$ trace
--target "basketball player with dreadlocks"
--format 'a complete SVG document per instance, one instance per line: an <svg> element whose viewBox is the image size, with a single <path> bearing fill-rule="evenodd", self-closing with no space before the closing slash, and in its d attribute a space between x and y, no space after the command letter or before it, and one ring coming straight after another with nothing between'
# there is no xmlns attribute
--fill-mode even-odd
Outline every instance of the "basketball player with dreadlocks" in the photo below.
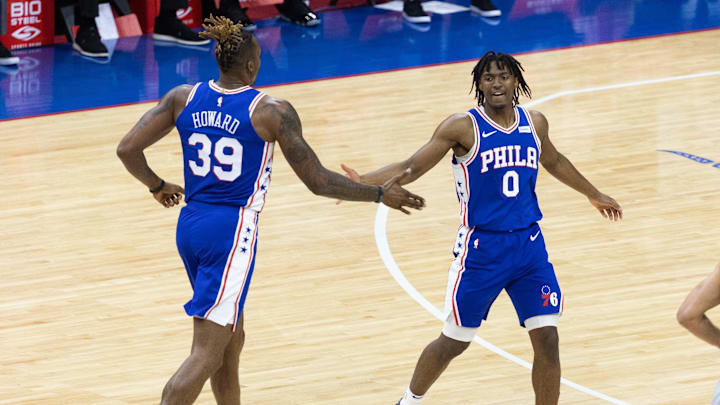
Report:
<svg viewBox="0 0 720 405"><path fill-rule="evenodd" d="M200 82L193 86L178 86L165 95L156 106L149 110L120 142L117 152L128 171L149 188L154 198L165 207L178 206L184 193L187 204L180 212L177 228L177 246L193 288L193 296L185 305L185 312L194 318L194 333L191 354L164 387L161 405L192 404L209 377L218 404L240 405L240 391L238 374L239 356L244 342L243 308L254 267L258 236L258 217L264 205L272 171L273 149L276 140L291 167L308 188L317 195L347 200L379 202L408 213L404 207L422 209L425 200L399 187L398 182L410 173L402 173L379 186L359 184L338 173L326 170L303 138L300 119L289 102L268 96L252 87L258 74L261 50L255 37L225 17L210 17L200 36L217 40L216 57L220 71L219 81ZM173 126L177 127L183 151L185 188L163 180L151 170L142 151L169 133Z"/></svg>
<svg viewBox="0 0 720 405"><path fill-rule="evenodd" d="M527 110L517 104L520 93L530 98L531 92L523 77L521 64L510 55L489 51L482 57L471 72L478 105L465 113L452 115L440 124L429 142L408 159L361 176L352 169L342 165L349 178L367 184L379 184L409 169L411 174L400 180L401 185L410 183L432 168L451 150L455 187L460 206L461 223L453 249L454 258L450 268L446 295L445 322L440 336L426 347L420 356L409 387L398 405L419 405L428 390L452 360L467 348L499 293L505 288L513 303L521 325L528 331L534 351L532 379L537 405L558 404L560 373L557 326L563 307L563 297L547 253L538 221L542 218L535 192L535 187L539 163L557 179L586 196L591 204L606 218L616 221L622 217L622 209L615 200L600 192L576 170L569 160L555 149L548 136L548 122L541 112Z"/></svg>

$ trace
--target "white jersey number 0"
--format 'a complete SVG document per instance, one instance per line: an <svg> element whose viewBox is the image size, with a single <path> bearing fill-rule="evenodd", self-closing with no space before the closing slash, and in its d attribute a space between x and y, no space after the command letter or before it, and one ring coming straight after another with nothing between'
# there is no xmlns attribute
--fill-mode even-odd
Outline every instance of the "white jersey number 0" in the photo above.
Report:
<svg viewBox="0 0 720 405"><path fill-rule="evenodd" d="M509 170L511 171L507 171L503 177L503 185L502 183L503 190L503 194L508 197L516 197L519 193L519 176L517 172L513 170Z"/></svg>

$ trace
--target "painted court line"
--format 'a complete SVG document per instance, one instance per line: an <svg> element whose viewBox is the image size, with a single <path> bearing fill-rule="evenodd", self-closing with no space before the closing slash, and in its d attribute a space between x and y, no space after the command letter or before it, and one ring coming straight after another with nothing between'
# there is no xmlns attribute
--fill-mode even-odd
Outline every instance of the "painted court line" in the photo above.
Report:
<svg viewBox="0 0 720 405"><path fill-rule="evenodd" d="M628 87L643 85L654 84L680 80L681 80L720 75L720 71L709 71L700 73L662 78L616 84L612 85L593 87L582 89L561 91L539 99L534 100L522 105L528 107L529 107L564 96L569 95L584 93Z"/></svg>
<svg viewBox="0 0 720 405"><path fill-rule="evenodd" d="M407 279L397 265L390 250L387 238L386 225L389 208L381 203L376 214L374 230L377 248L385 266L396 281L406 292L410 296L437 319L443 320L442 312L421 295ZM677 76L593 87L582 89L561 91L539 99L528 102L524 106L529 107L564 96L569 95L643 85L720 75L720 71L711 71L694 74ZM532 368L532 364L507 352L475 335L474 341L494 353L528 369ZM561 383L594 397L619 405L630 405L629 403L619 400L561 377Z"/></svg>
<svg viewBox="0 0 720 405"><path fill-rule="evenodd" d="M386 228L387 216L390 209L386 206L381 204L378 209L375 222L375 235L376 243L381 257L385 265L398 284L416 301L429 312L438 319L442 321L442 312L429 302L425 297L421 295L405 277L394 260L387 241ZM533 368L530 363L499 348L476 335L473 340L477 343L494 353L515 363L528 369ZM578 384L561 377L561 383L587 394L614 404L621 405L630 405L629 403L621 401Z"/></svg>

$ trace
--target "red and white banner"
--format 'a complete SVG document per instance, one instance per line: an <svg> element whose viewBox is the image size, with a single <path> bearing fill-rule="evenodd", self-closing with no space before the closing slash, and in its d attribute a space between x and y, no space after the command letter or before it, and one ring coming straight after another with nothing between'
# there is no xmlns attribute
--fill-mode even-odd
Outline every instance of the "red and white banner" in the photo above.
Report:
<svg viewBox="0 0 720 405"><path fill-rule="evenodd" d="M2 41L5 46L11 49L31 47L52 44L54 41L54 1L50 0L7 0L6 16L2 16L6 21L6 33L2 37Z"/></svg>

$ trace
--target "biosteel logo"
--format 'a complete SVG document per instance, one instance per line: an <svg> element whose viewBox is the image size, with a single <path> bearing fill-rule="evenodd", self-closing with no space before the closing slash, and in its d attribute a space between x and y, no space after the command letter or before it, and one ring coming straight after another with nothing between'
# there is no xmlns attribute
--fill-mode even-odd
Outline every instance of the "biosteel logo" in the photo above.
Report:
<svg viewBox="0 0 720 405"><path fill-rule="evenodd" d="M29 41L33 39L41 34L41 30L32 26L24 26L19 29L15 31L10 34L16 39L24 41Z"/></svg>
<svg viewBox="0 0 720 405"><path fill-rule="evenodd" d="M42 3L38 0L34 0L30 1L14 2L10 4L10 25L14 27L15 26L35 24L41 23L40 16L42 12Z"/></svg>

